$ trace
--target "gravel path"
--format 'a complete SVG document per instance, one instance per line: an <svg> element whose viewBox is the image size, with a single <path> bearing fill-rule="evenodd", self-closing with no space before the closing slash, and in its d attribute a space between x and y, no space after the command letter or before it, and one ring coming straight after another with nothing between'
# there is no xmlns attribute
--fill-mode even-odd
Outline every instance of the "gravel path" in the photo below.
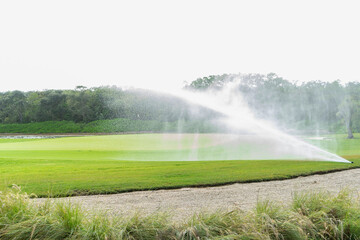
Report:
<svg viewBox="0 0 360 240"><path fill-rule="evenodd" d="M52 201L61 201L70 199L73 203L80 203L85 209L106 210L111 213L118 214L130 214L135 211L140 211L146 214L160 210L170 212L177 219L185 218L201 210L230 209L237 208L248 210L254 207L258 199L266 199L283 202L288 202L291 198L293 193L301 191L324 190L336 193L341 189L345 188L349 188L353 190L360 191L360 169L355 169L321 175L315 175L287 180L252 183L235 184L217 187L195 188L185 188L174 190L143 191L109 195L81 196L76 197L55 199ZM36 199L37 202L41 202L45 199Z"/></svg>

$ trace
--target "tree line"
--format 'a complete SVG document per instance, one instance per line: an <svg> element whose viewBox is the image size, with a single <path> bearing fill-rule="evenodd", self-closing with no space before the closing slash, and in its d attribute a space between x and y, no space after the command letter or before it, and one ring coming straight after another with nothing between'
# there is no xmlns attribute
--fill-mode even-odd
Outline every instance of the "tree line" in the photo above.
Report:
<svg viewBox="0 0 360 240"><path fill-rule="evenodd" d="M202 91L209 89L221 89L225 84L236 81L236 86L243 99L259 118L269 119L277 123L283 128L290 130L312 131L316 130L322 132L347 132L349 138L353 138L353 131L360 132L360 82L351 82L343 84L338 80L333 82L313 81L300 83L289 81L272 73L266 75L258 74L232 74L214 75L197 79L189 84L184 88Z"/></svg>
<svg viewBox="0 0 360 240"><path fill-rule="evenodd" d="M240 95L257 117L271 120L287 131L295 131L343 132L347 132L349 138L353 137L352 132L360 132L360 83L354 82L343 84L339 81L327 82L315 81L300 83L289 81L272 73L267 75L257 74L233 74L213 75L197 79L183 88L202 92L208 89L220 89L229 82L235 82ZM106 120L119 118L134 120L170 122L183 121L206 121L218 117L217 113L200 107L191 105L184 100L170 95L161 94L147 90L131 89L126 90L116 87L106 87L89 88L79 86L72 90L51 90L23 92L19 91L0 92L0 124L29 123L52 121L71 121L77 123L87 123L99 120Z"/></svg>
<svg viewBox="0 0 360 240"><path fill-rule="evenodd" d="M64 120L78 122L89 122L97 120L120 118L124 118L138 120L159 120L174 121L180 118L188 118L186 109L188 108L186 102L176 98L143 90L125 90L115 87L109 87L87 88L79 85L75 90L53 90L22 92L23 91L12 91L0 93L0 123L24 123L50 121L59 121Z"/></svg>

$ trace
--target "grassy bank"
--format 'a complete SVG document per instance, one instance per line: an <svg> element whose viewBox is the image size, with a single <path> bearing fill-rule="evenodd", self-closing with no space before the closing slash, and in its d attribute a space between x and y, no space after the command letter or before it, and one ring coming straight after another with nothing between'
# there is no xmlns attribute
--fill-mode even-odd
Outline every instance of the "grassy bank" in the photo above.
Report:
<svg viewBox="0 0 360 240"><path fill-rule="evenodd" d="M212 132L216 131L216 128L210 124L197 121L168 122L145 120L137 120L122 118L106 120L100 120L87 123L77 123L70 121L57 121L37 122L21 124L0 124L0 133L16 133L33 134L56 133L105 133L128 132L142 132L146 131L151 132L176 132L180 130L184 132Z"/></svg>
<svg viewBox="0 0 360 240"><path fill-rule="evenodd" d="M267 156L266 148L272 148L263 141L261 146L254 144L250 145L246 138L230 142L221 135L207 134L194 135L190 134L178 136L177 135L145 134L143 135L127 135L59 138L55 139L25 140L4 139L0 140L0 190L5 189L14 184L20 185L25 192L34 193L41 197L115 193L138 190L180 188L178 187L221 185L226 183L260 181L289 178L317 173L321 173L356 167L360 167L359 144L359 139L348 140L344 138L340 138L336 141L338 153L352 160L354 164L331 162L283 160L235 160L227 161L223 159L238 159L260 149ZM195 154L198 159L212 157L213 161L192 161ZM324 143L329 144L328 139L317 143ZM197 142L194 150L194 138ZM334 143L326 147L333 147Z"/></svg>
<svg viewBox="0 0 360 240"><path fill-rule="evenodd" d="M249 212L243 212L239 209L228 212L220 211L209 213L204 212L196 215L186 221L174 223L166 213L156 213L149 216L144 216L140 213L130 216L113 216L105 213L93 212L89 214L82 210L80 205L72 205L68 202L54 204L49 201L42 205L35 205L30 203L29 196L18 191L15 190L0 194L0 239L97 239L187 239L259 239L291 240L302 239L360 239L360 204L349 191L343 191L334 196L324 192L320 193L305 193L295 194L291 203L285 206L267 201L258 202L256 208Z"/></svg>

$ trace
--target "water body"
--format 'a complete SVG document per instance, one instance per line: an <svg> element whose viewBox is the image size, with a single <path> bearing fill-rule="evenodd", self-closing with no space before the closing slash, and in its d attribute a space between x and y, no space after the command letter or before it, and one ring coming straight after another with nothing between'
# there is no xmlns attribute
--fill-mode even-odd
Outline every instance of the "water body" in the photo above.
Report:
<svg viewBox="0 0 360 240"><path fill-rule="evenodd" d="M64 136L50 135L0 135L0 139L47 139L63 137Z"/></svg>

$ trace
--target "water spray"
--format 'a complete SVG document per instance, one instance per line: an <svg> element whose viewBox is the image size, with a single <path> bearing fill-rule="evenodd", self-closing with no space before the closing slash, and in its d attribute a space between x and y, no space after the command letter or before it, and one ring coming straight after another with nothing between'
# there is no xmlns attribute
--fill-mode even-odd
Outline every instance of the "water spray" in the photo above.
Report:
<svg viewBox="0 0 360 240"><path fill-rule="evenodd" d="M291 152L298 157L296 159L323 161L329 161L351 163L353 163L335 154L326 151L322 149L279 130L267 121L256 118L241 97L239 91L237 91L238 81L234 81L224 86L222 90L210 90L206 92L195 92L182 90L172 91L172 94L189 102L215 111L225 116L223 122L234 129L247 131L258 136L265 136L273 141L277 143L277 149L273 149L278 152L285 151Z"/></svg>

